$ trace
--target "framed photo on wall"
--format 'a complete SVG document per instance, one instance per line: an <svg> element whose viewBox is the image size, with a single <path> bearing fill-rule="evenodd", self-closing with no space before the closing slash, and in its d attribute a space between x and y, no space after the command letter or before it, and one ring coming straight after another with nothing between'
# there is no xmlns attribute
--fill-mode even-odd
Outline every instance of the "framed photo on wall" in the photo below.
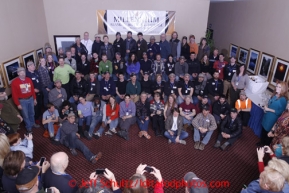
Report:
<svg viewBox="0 0 289 193"><path fill-rule="evenodd" d="M0 73L0 88L6 87L5 86L4 82L5 84L5 81L3 81L3 77L4 79L3 74L3 70L1 70Z"/></svg>
<svg viewBox="0 0 289 193"><path fill-rule="evenodd" d="M275 87L276 85L276 83L282 81L286 81L287 75L288 74L289 62L278 58L277 57L274 63L273 73L271 79L270 84L274 85Z"/></svg>
<svg viewBox="0 0 289 193"><path fill-rule="evenodd" d="M34 51L32 51L22 56L23 67L26 68L27 68L27 64L30 60L31 61L36 65L35 54L34 56Z"/></svg>
<svg viewBox="0 0 289 193"><path fill-rule="evenodd" d="M234 45L235 44L230 44L229 57L233 57L232 56L237 58L238 50L238 46Z"/></svg>
<svg viewBox="0 0 289 193"><path fill-rule="evenodd" d="M258 62L260 54L260 51L254 50L255 49L250 49L249 54L249 56L247 62L247 71L252 72L250 73L255 74L256 71L258 66Z"/></svg>
<svg viewBox="0 0 289 193"><path fill-rule="evenodd" d="M246 64L247 62L248 54L248 50L240 47L237 59L238 63L242 64Z"/></svg>
<svg viewBox="0 0 289 193"><path fill-rule="evenodd" d="M272 66L274 58L275 57L266 53L262 53L261 55L260 62L259 66L258 75L262 76L267 80L269 79L270 73Z"/></svg>
<svg viewBox="0 0 289 193"><path fill-rule="evenodd" d="M54 35L54 39L55 49L56 55L58 55L58 49L61 48L63 49L64 53L68 50L70 50L70 48L75 42L75 38L80 37L80 35Z"/></svg>
<svg viewBox="0 0 289 193"><path fill-rule="evenodd" d="M7 85L7 86L11 84L12 80L14 80L17 76L18 78L17 70L20 66L21 68L20 57L16 57L18 58L15 58L9 61L5 62L2 64L3 76L5 76L6 81Z"/></svg>

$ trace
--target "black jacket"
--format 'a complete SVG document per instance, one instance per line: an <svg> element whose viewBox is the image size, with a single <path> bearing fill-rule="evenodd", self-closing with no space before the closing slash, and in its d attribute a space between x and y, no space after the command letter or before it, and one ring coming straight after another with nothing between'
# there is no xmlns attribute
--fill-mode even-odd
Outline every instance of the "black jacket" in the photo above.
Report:
<svg viewBox="0 0 289 193"><path fill-rule="evenodd" d="M104 43L102 41L98 42L97 42L94 40L92 47L92 53L96 53L99 54L100 50L100 46ZM100 58L101 58L100 54L99 57Z"/></svg>
<svg viewBox="0 0 289 193"><path fill-rule="evenodd" d="M87 59L83 64L82 61L78 62L77 65L77 70L79 71L84 75L88 75L90 72L90 63Z"/></svg>
<svg viewBox="0 0 289 193"><path fill-rule="evenodd" d="M160 85L155 81L154 81L151 86L152 88L152 93L155 93L153 92L159 89L161 90L161 94L160 92L161 96L160 96L162 100L164 98L162 97L164 92L165 82L163 81L162 80Z"/></svg>
<svg viewBox="0 0 289 193"><path fill-rule="evenodd" d="M232 63L228 64L225 66L224 73L224 80L226 80L230 82L231 82L231 80L233 76L236 72L237 68L237 66L235 63L232 67L231 64Z"/></svg>
<svg viewBox="0 0 289 193"><path fill-rule="evenodd" d="M97 78L95 78L95 79L92 83L89 79L88 86L88 93L90 94L94 94L99 95L99 83Z"/></svg>
<svg viewBox="0 0 289 193"><path fill-rule="evenodd" d="M125 55L125 47L123 42L124 42L122 38L121 37L119 41L117 41L117 38L113 43L113 45L115 53L118 52L119 52L124 59Z"/></svg>
<svg viewBox="0 0 289 193"><path fill-rule="evenodd" d="M172 62L166 61L165 66L165 72L169 77L170 74L175 72L175 63L173 60Z"/></svg>
<svg viewBox="0 0 289 193"><path fill-rule="evenodd" d="M75 95L82 96L86 96L88 92L89 88L88 87L88 82L82 78L81 78L80 82L77 83L76 78L74 78L70 83L70 92L72 96Z"/></svg>
<svg viewBox="0 0 289 193"><path fill-rule="evenodd" d="M178 84L175 80L174 85L173 83L172 85L170 81L166 81L168 82L165 82L164 90L164 94L167 96L168 96L174 93L177 97L179 95L178 90Z"/></svg>
<svg viewBox="0 0 289 193"><path fill-rule="evenodd" d="M113 74L117 74L121 72L125 75L126 71L126 67L128 66L125 65L125 61L122 59L119 61L118 62L115 58L112 62L113 72Z"/></svg>
<svg viewBox="0 0 289 193"><path fill-rule="evenodd" d="M181 56L184 56L186 59L187 61L190 57L190 46L186 43L184 46L182 43L181 48Z"/></svg>
<svg viewBox="0 0 289 193"><path fill-rule="evenodd" d="M231 116L226 116L222 122L221 125L221 132L223 132L230 135L230 138L239 137L237 136L241 135L242 131L242 122L240 118L238 116L233 122L231 126L231 122L232 120Z"/></svg>
<svg viewBox="0 0 289 193"><path fill-rule="evenodd" d="M141 42L139 39L136 43L137 43L137 59L139 60L143 58L142 56L144 52L147 52L147 46L148 48L146 40L144 38ZM140 44L139 48L138 45L138 44Z"/></svg>
<svg viewBox="0 0 289 193"><path fill-rule="evenodd" d="M215 96L216 93L220 94L219 95L223 94L223 81L219 79L217 80L219 81L215 81L214 78L211 78L211 79L207 81L206 89L208 94L214 96Z"/></svg>
<svg viewBox="0 0 289 193"><path fill-rule="evenodd" d="M213 105L213 114L219 115L221 114L225 115L229 115L230 111L230 106L226 100L222 105L219 100L217 101L215 101Z"/></svg>
<svg viewBox="0 0 289 193"><path fill-rule="evenodd" d="M189 59L188 61L187 59L188 68L188 72L191 76L193 73L198 73L198 75L201 71L200 66L200 62L196 59L193 60Z"/></svg>
<svg viewBox="0 0 289 193"><path fill-rule="evenodd" d="M135 53L136 55L137 50L137 46L136 41L132 38L131 37L129 44L128 50L130 50L130 54ZM124 57L126 54L126 49L127 51L126 45L128 41L126 38L123 42L124 49L123 52Z"/></svg>
<svg viewBox="0 0 289 193"><path fill-rule="evenodd" d="M107 46L105 46L104 42L103 44L101 44L99 52L99 57L102 57L102 54L106 54L107 55L107 59L111 61L112 61L114 57L114 52L115 54L114 50L113 45L110 43L109 42Z"/></svg>
<svg viewBox="0 0 289 193"><path fill-rule="evenodd" d="M195 81L194 84L194 91L193 96L202 96L207 94L206 85L206 81L201 82L197 81Z"/></svg>
<svg viewBox="0 0 289 193"><path fill-rule="evenodd" d="M76 43L75 44L74 43L72 47L76 48L75 49L75 55L78 55L79 51L80 53L81 54L85 54L86 55L86 59L87 57L88 51L84 44L80 43L80 47L78 47Z"/></svg>

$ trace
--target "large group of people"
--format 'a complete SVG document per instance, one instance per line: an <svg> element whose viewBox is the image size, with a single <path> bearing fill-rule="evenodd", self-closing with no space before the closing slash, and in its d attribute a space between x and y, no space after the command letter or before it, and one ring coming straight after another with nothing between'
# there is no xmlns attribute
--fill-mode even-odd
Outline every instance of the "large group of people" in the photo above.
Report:
<svg viewBox="0 0 289 193"><path fill-rule="evenodd" d="M85 158L95 164L102 156L101 151L95 154L82 142L81 138L92 139L98 139L104 135L116 135L126 140L130 140L130 128L137 124L139 130L138 137L149 139L162 136L167 138L169 144L177 143L187 145L186 139L191 129L193 134L194 148L202 151L209 142L214 131L219 133L214 147L223 150L228 150L241 135L244 129L248 128L252 103L246 95L246 90L249 80L244 64L237 64L234 56L229 58L227 63L225 55L214 49L211 55L206 38L202 38L199 45L195 43L195 35L190 35L188 43L185 35L180 42L177 32L173 32L169 42L165 34L161 34L159 43L155 42L156 38L152 35L148 44L141 33L137 34L138 40L133 39L131 31L123 41L120 32L116 33L116 38L112 45L109 41L109 37L104 34L102 42L99 34L95 35L94 42L90 40L88 32L84 32L84 39L76 38L75 44L68 50L59 49L58 55L54 54L49 44L45 44L45 53L36 64L31 61L27 62L27 69L21 67L17 69L18 77L11 82L12 98L20 113L7 101L7 96L4 89L0 89L0 111L1 133L6 134L1 136L0 142L3 146L0 161L0 165L4 172L2 179L4 189L10 192L36 192L43 187L48 188L52 187L55 192L76 192L74 188L63 186L72 178L64 171L68 165L68 155L62 151L51 156L50 163L46 160L41 167L41 173L39 163L33 162L33 128L39 128L41 124L47 131L52 143L56 145L62 144L68 148L73 156L78 155L76 148L83 153ZM262 136L259 145L263 151L272 155L274 150L277 157L288 162L287 157L280 158L288 153L285 147L289 146L289 141L285 139L289 132L288 125L287 84L283 82L278 82L271 98L264 108L264 115L262 123ZM277 183L281 186L273 185L276 180L271 176L276 176L281 179L283 173L274 168L268 169L259 163L259 168L263 167L259 182L253 182L252 186L268 190L279 190L288 186L286 177ZM155 186L155 192L163 192L161 175L158 169L152 167L150 173L156 177L160 185ZM135 181L144 178L143 173L146 169L146 165L140 165L130 180ZM27 132L23 140L17 132L22 121L24 121ZM106 168L104 175L109 180L115 180L114 174ZM89 178L97 181L97 175L93 172ZM114 192L121 191L116 187L112 187ZM191 175L191 179L197 178L195 174ZM125 190L125 192L135 192L135 190ZM262 155L258 152L261 162ZM187 192L193 192L188 187ZM150 125L154 134L149 130ZM266 152L262 149L265 144Z"/></svg>

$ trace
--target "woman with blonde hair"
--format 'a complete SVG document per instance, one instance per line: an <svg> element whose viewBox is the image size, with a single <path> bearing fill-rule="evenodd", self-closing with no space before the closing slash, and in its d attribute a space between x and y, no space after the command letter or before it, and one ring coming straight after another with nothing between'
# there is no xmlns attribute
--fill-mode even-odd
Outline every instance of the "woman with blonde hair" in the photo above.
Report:
<svg viewBox="0 0 289 193"><path fill-rule="evenodd" d="M261 140L257 145L263 146L264 145L270 145L272 138L268 137L268 133L275 128L273 126L284 110L285 110L288 97L287 95L288 89L287 83L283 82L279 82L276 86L274 93L274 94L269 101L268 103L269 104L264 106L264 113L265 111L262 121L262 127Z"/></svg>
<svg viewBox="0 0 289 193"><path fill-rule="evenodd" d="M2 165L3 167L3 161L6 156L10 151L10 146L9 141L6 135L4 134L0 134L0 148L1 146L0 151L0 176L2 176L3 172Z"/></svg>

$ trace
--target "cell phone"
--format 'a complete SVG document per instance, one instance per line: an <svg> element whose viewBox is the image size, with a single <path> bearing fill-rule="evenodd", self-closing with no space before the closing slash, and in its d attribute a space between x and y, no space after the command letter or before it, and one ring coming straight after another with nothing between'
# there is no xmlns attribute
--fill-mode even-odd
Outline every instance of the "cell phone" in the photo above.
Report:
<svg viewBox="0 0 289 193"><path fill-rule="evenodd" d="M265 154L267 150L268 152L268 147L264 147L264 150Z"/></svg>
<svg viewBox="0 0 289 193"><path fill-rule="evenodd" d="M148 166L147 166L143 169L149 173L153 172L154 171L152 167Z"/></svg>
<svg viewBox="0 0 289 193"><path fill-rule="evenodd" d="M45 192L49 193L53 193L53 190L50 188L46 188Z"/></svg>
<svg viewBox="0 0 289 193"><path fill-rule="evenodd" d="M41 167L46 159L45 157L41 157L40 161L40 165Z"/></svg>
<svg viewBox="0 0 289 193"><path fill-rule="evenodd" d="M96 169L96 174L104 174L105 170L106 169Z"/></svg>

